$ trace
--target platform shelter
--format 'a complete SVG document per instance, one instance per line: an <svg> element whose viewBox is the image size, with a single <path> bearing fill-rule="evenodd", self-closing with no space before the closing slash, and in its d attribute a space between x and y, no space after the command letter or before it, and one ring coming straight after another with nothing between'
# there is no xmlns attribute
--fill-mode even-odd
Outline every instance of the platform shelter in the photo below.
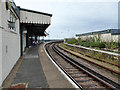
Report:
<svg viewBox="0 0 120 90"><path fill-rule="evenodd" d="M35 40L37 40L37 37L40 36L46 36L45 31L51 23L51 20L52 14L45 13L31 10L20 8L19 7L20 11L20 25L21 41L21 55L23 55L24 48L27 47L27 48L31 45L32 41L32 37L35 37Z"/></svg>

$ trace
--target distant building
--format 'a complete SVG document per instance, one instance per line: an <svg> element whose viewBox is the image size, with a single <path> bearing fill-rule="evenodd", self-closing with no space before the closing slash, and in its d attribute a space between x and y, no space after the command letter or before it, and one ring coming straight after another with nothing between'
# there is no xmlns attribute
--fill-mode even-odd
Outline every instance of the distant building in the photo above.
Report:
<svg viewBox="0 0 120 90"><path fill-rule="evenodd" d="M50 14L45 13L31 10L21 8L16 6L14 2L11 2L11 0L0 0L0 87L6 78L9 74L13 67L16 63L20 57L21 56L23 55L23 52L25 48L30 46L31 38L31 37L44 36L45 36L45 33L44 33L47 28L51 23L51 19L52 15ZM7 2L2 2L5 1Z"/></svg>
<svg viewBox="0 0 120 90"><path fill-rule="evenodd" d="M81 38L82 40L91 39L89 38L94 38L95 42L97 39L100 39L100 41L105 42L113 42L111 41L116 42L120 41L120 29L107 29L109 30L105 30L93 32L81 34L76 34L77 39L78 38Z"/></svg>

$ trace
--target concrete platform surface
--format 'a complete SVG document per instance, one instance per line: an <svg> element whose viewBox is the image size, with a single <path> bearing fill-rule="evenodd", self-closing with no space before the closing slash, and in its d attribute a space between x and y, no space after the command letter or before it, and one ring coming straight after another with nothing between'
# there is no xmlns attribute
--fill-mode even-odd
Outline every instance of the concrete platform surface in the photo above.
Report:
<svg viewBox="0 0 120 90"><path fill-rule="evenodd" d="M43 46L45 44L43 44L39 46L34 46L29 49L27 54L26 54L20 67L17 73L15 78L14 79L14 80L11 85L17 84L20 83L28 83L28 88L74 88L74 87L66 78L58 69L49 58L45 52Z"/></svg>
<svg viewBox="0 0 120 90"><path fill-rule="evenodd" d="M49 58L46 54L44 50L43 45L41 45L39 49L40 61L44 72L48 83L49 84L49 88L76 88L74 87L73 86L65 77L58 69Z"/></svg>

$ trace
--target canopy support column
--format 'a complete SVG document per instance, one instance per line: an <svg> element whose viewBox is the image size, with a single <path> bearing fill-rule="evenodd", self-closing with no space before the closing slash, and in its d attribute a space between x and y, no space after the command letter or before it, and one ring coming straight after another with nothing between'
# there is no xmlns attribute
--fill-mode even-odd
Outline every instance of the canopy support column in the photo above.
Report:
<svg viewBox="0 0 120 90"><path fill-rule="evenodd" d="M29 48L29 30L27 30L26 37L26 48Z"/></svg>

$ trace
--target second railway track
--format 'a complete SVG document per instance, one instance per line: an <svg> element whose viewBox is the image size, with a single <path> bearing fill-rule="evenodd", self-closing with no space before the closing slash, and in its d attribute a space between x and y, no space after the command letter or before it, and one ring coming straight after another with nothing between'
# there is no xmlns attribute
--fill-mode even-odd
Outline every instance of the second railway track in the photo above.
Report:
<svg viewBox="0 0 120 90"><path fill-rule="evenodd" d="M45 46L46 50L50 56L58 65L76 84L79 88L88 90L89 89L105 89L103 90L117 89L115 90L119 89L119 84L116 83L110 80L105 77L102 76L86 67L77 62L69 57L60 52L57 48L56 44L52 43L47 44Z"/></svg>

